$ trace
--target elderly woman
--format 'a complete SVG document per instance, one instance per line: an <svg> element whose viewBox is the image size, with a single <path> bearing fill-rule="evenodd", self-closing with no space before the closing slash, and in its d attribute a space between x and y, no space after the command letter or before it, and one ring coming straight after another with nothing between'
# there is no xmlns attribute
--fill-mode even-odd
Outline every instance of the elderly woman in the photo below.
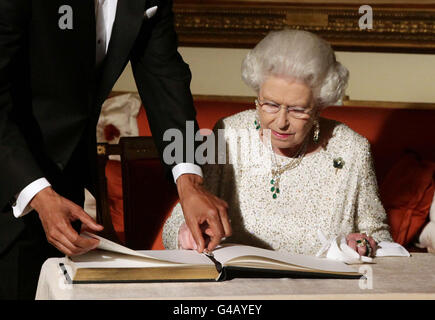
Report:
<svg viewBox="0 0 435 320"><path fill-rule="evenodd" d="M204 166L204 182L207 189L228 203L228 212L234 234L223 241L303 254L315 255L322 245L318 236L319 230L328 238L345 235L347 243L361 255L373 255L378 241L392 241L386 221L386 213L379 199L375 174L372 163L369 141L342 123L320 117L322 109L341 100L349 77L347 69L338 62L329 44L315 35L306 31L284 30L270 33L247 55L242 66L242 77L246 84L255 90L258 97L255 102L256 108L219 120L214 129L217 138L219 129L225 129L226 155L218 154L224 164L208 164ZM163 240L166 248L196 249L196 244L184 221L182 209L178 203L164 227ZM211 232L205 226L204 233Z"/></svg>

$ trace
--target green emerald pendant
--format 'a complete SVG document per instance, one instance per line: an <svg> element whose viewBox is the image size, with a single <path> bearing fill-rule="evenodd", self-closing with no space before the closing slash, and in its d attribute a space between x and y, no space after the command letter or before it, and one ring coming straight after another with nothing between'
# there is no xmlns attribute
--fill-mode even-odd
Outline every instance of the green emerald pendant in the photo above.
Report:
<svg viewBox="0 0 435 320"><path fill-rule="evenodd" d="M276 199L277 198L277 194L280 193L280 192L279 188L275 185L276 181L273 179L272 178L270 182L273 186L270 189L271 192L273 192L273 196L272 194L273 199Z"/></svg>

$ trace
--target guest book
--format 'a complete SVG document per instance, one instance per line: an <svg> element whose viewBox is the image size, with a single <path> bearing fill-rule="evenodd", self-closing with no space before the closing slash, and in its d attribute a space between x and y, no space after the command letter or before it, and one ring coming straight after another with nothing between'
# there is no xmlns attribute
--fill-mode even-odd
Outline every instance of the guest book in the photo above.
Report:
<svg viewBox="0 0 435 320"><path fill-rule="evenodd" d="M63 268L69 273L72 283L98 283L164 281L222 281L237 278L284 278L288 277L317 278L342 278L359 279L362 275L358 271L342 262L325 259L311 256L291 254L244 245L232 244L226 244L219 247L209 254L201 253L191 250L149 250L135 251L88 232L86 236L99 239L100 243L98 248L83 255L67 258L65 264L69 268Z"/></svg>

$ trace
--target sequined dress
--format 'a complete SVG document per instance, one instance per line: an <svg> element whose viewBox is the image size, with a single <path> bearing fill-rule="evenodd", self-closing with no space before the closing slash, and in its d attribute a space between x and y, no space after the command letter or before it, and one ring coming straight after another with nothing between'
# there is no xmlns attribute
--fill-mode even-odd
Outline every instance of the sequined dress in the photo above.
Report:
<svg viewBox="0 0 435 320"><path fill-rule="evenodd" d="M208 190L227 202L229 206L228 212L234 234L224 242L244 244L293 253L313 255L322 247L318 237L319 230L328 238L356 232L369 234L377 241L392 241L387 222L385 211L379 198L376 178L371 157L370 145L367 139L355 132L346 125L335 121L331 137L325 147L316 152L305 155L297 167L286 171L281 175L279 187L280 191L274 200L271 188L272 149L261 140L254 125L256 110L247 110L218 121L214 129L216 139L221 132L220 152L216 152L215 162L224 164L207 164L203 166L204 184ZM168 250L177 248L178 229L184 221L181 205L177 204L163 227L163 243ZM294 159L276 154L277 163L282 166Z"/></svg>

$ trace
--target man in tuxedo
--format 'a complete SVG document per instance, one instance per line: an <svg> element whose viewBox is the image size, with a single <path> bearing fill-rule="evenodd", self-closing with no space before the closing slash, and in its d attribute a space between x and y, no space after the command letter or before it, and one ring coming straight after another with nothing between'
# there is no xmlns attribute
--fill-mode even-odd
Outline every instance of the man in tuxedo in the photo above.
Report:
<svg viewBox="0 0 435 320"><path fill-rule="evenodd" d="M96 232L103 229L83 211L84 188L94 191L96 182L96 128L101 106L128 62L130 61L140 96L145 106L153 136L161 155L168 142L162 141L163 134L167 129L176 128L185 133L186 121L194 121L197 130L196 116L190 91L191 72L177 52L177 40L173 23L172 0L0 0L0 286L0 298L34 298L39 272L43 261L52 256L82 254L96 247L97 241L79 236L77 222ZM168 166L175 180L187 222L201 251L206 248L212 250L224 236L230 235L231 231L227 216L226 203L203 189L201 167L188 161ZM206 230L211 241L207 244L201 230Z"/></svg>

